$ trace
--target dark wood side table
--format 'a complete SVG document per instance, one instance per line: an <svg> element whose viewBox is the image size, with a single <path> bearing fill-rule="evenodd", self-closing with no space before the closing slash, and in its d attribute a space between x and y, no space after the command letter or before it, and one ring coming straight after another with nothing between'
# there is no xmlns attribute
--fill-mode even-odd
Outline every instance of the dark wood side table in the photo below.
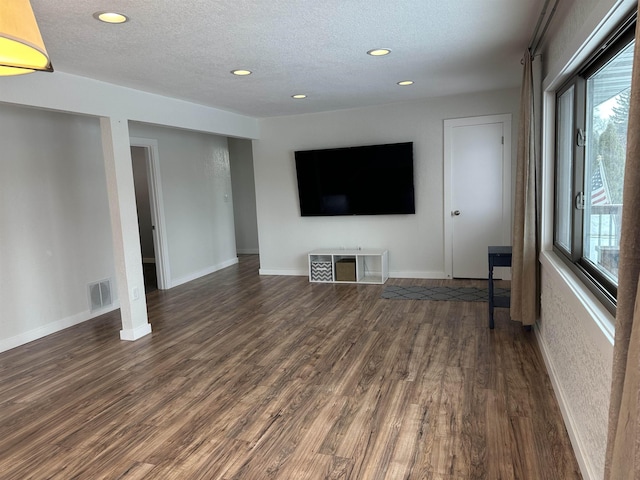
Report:
<svg viewBox="0 0 640 480"><path fill-rule="evenodd" d="M493 273L494 267L501 266L511 266L512 260L512 246L488 246L488 253L489 273L488 277L489 291L489 328L494 329L494 320L493 313L494 307L503 307L508 308L510 305L510 296L494 296Z"/></svg>

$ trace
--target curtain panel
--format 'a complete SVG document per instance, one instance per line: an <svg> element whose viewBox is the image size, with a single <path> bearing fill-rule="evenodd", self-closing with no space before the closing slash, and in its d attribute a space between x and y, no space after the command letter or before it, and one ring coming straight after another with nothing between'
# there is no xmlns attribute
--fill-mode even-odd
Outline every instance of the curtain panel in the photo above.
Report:
<svg viewBox="0 0 640 480"><path fill-rule="evenodd" d="M533 325L536 321L539 309L538 220L535 142L534 99L532 61L532 53L527 49L523 58L524 69L521 96L521 112L519 121L514 214L514 222L512 244L512 271L510 316L524 325Z"/></svg>
<svg viewBox="0 0 640 480"><path fill-rule="evenodd" d="M611 396L610 401L608 438L605 468L605 480L640 479L640 299L640 286L639 282L640 270L640 50L638 43L640 36L636 27L636 43L634 55L623 192L622 226L620 244L616 322Z"/></svg>

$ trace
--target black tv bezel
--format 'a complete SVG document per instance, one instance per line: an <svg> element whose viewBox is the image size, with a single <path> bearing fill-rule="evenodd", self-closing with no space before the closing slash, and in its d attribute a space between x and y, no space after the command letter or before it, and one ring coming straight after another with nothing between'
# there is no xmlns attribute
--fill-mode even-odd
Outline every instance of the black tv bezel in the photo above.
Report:
<svg viewBox="0 0 640 480"><path fill-rule="evenodd" d="M395 142L323 149L297 150L294 154L300 214L303 217L363 216L382 215L408 215L415 214L415 176L413 142ZM404 150L403 154L400 158L401 164L396 164L396 175L400 175L394 184L375 185L371 188L385 194L385 201L380 202L377 196L370 206L364 200L371 200L372 196L362 195L363 189L352 188L344 192L342 196L353 195L355 191L359 191L358 195L349 197L353 202L347 202L350 210L342 211L338 209L324 210L321 199L322 189L316 184L317 191L315 195L310 195L309 164L302 167L302 163L314 162L315 167L324 163L330 164L328 170L324 169L321 173L325 175L327 171L334 171L336 175L355 175L354 170L367 164L382 167L387 175L383 177L378 173L377 181L393 179L394 165L392 161L384 157L386 149L389 155ZM398 190L394 193L405 197L403 202L392 196L394 192L389 192L390 188ZM376 169L367 168L366 172L371 175ZM316 174L313 178L318 182L323 178ZM348 178L345 180L357 185L357 181ZM337 159L344 163L336 167ZM356 205L367 205L364 209ZM394 202L388 202L392 197ZM313 198L313 202L308 199Z"/></svg>

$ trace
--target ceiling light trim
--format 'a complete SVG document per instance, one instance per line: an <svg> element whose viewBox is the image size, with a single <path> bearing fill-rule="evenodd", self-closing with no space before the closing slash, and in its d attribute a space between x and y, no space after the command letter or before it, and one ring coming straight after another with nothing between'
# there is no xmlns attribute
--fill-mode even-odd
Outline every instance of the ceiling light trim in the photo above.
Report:
<svg viewBox="0 0 640 480"><path fill-rule="evenodd" d="M376 57L389 55L391 53L391 49L387 48L377 48L367 51L368 55Z"/></svg>
<svg viewBox="0 0 640 480"><path fill-rule="evenodd" d="M115 25L123 24L129 21L129 17L119 12L107 11L94 12L93 17L100 22Z"/></svg>

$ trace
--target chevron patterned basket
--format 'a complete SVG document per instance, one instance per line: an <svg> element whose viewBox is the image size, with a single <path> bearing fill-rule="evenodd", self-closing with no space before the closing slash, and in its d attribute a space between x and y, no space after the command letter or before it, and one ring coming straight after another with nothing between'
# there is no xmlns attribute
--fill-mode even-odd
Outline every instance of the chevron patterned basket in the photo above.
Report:
<svg viewBox="0 0 640 480"><path fill-rule="evenodd" d="M333 280L332 275L332 265L331 261L311 261L311 281L324 282L330 282Z"/></svg>

